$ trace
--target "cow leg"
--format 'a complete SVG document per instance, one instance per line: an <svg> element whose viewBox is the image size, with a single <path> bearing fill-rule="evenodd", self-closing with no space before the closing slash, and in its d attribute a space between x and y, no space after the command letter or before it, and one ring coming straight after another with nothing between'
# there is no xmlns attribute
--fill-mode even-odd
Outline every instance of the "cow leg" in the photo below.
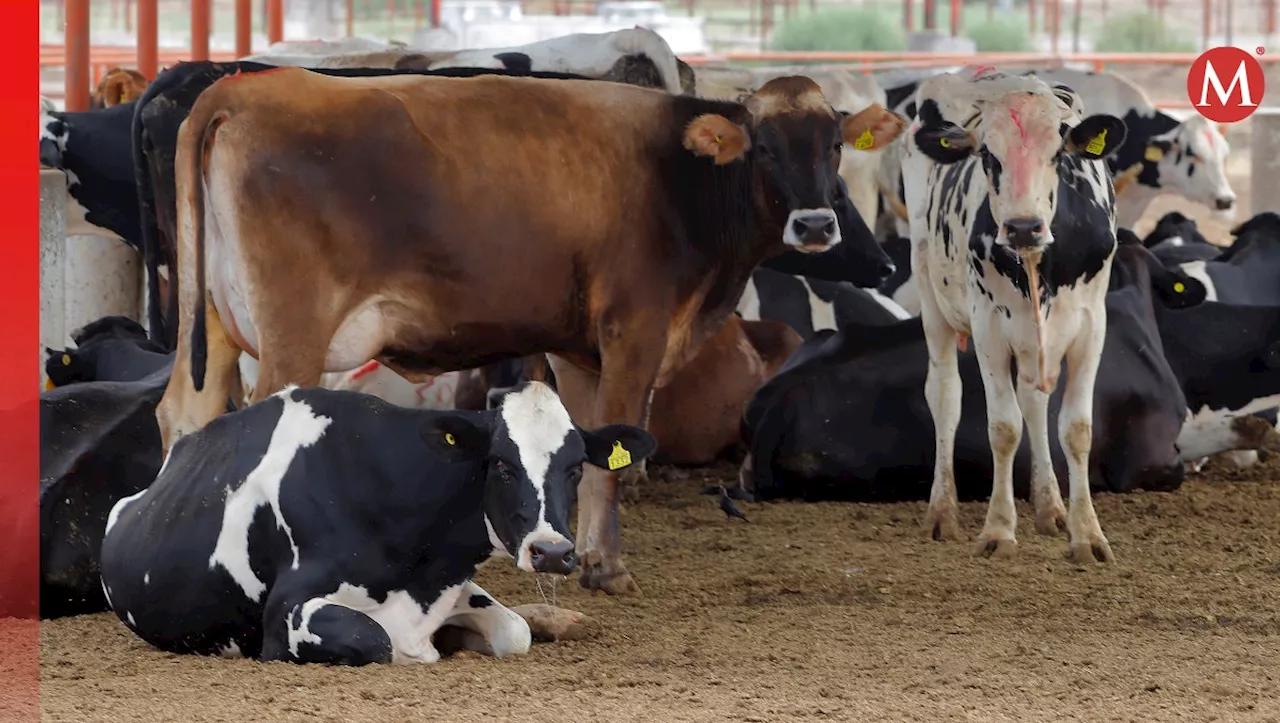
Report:
<svg viewBox="0 0 1280 723"><path fill-rule="evenodd" d="M962 390L957 354L958 335L943 320L934 300L930 294L922 294L922 317L930 360L926 380L926 397L935 428L935 468L925 526L928 535L937 540L960 540L961 536L957 515L958 507L954 474L954 455L955 437L961 414Z"/></svg>
<svg viewBox="0 0 1280 723"><path fill-rule="evenodd" d="M1020 374L1017 386L1017 398L1026 422L1031 449L1032 471L1031 494L1036 513L1035 520L1035 532L1044 535L1054 535L1066 528L1066 512L1052 460L1049 443L1048 418L1049 395L1039 391L1033 382L1024 381Z"/></svg>
<svg viewBox="0 0 1280 723"><path fill-rule="evenodd" d="M596 397L594 418L597 424L622 423L642 425L647 416L651 389L661 363L661 355L666 346L664 336L643 334L643 330L634 329L626 337L657 341L643 346L634 345L622 338L623 334L602 334L602 371ZM584 484L589 478L593 486L590 503L590 523L587 529L580 584L586 589L601 590L611 595L635 594L640 591L622 561L619 522L619 475L589 466L583 477Z"/></svg>
<svg viewBox="0 0 1280 723"><path fill-rule="evenodd" d="M580 427L587 429L597 426L593 416L593 411L600 377L549 354L548 361L556 377L558 392L572 420ZM591 527L592 502L594 489L593 476L595 469L587 464L578 486L575 551L581 561L586 553L587 532Z"/></svg>
<svg viewBox="0 0 1280 723"><path fill-rule="evenodd" d="M649 481L647 470L647 458L625 470L620 477L620 483L623 489L623 497L627 503L637 503L640 498L640 487L648 485ZM645 415L641 425L647 430L652 409L653 398L656 391L651 389L645 409Z"/></svg>
<svg viewBox="0 0 1280 723"><path fill-rule="evenodd" d="M157 407L156 416L162 439L163 454L167 455L173 444L182 437L198 430L226 411L228 399L241 390L238 361L241 350L226 331L211 301L205 304L207 343L207 358L203 389L196 392L191 371L191 345L188 340L178 344L173 369L164 395ZM190 325L180 322L183 326L179 338L191 335Z"/></svg>
<svg viewBox="0 0 1280 723"><path fill-rule="evenodd" d="M1066 456L1069 473L1070 508L1067 517L1070 556L1077 562L1099 561L1106 562L1114 559L1110 546L1102 531L1092 503L1088 477L1092 435L1093 392L1102 352L1105 330L1105 319L1093 319L1090 327L1083 328L1067 349L1068 378L1059 419L1060 442Z"/></svg>
<svg viewBox="0 0 1280 723"><path fill-rule="evenodd" d="M1016 511L1013 488L1013 465L1016 452L1021 440L1023 420L1011 376L1011 359L1007 345L995 340L979 339L975 337L974 341L978 356L987 404L988 434L993 460L993 487L984 526L974 550L975 555L1005 557L1017 552L1016 531Z"/></svg>
<svg viewBox="0 0 1280 723"><path fill-rule="evenodd" d="M264 621L264 638L261 658L263 662L280 661L361 666L372 663L393 663L393 647L388 633L380 624L364 613L317 597L300 604L268 604L265 610L277 613Z"/></svg>
<svg viewBox="0 0 1280 723"><path fill-rule="evenodd" d="M508 655L526 653L531 646L532 638L530 627L523 617L503 606L474 582L469 582L458 599L449 618L445 621L445 625L455 626L475 634L460 637L465 649L500 658Z"/></svg>

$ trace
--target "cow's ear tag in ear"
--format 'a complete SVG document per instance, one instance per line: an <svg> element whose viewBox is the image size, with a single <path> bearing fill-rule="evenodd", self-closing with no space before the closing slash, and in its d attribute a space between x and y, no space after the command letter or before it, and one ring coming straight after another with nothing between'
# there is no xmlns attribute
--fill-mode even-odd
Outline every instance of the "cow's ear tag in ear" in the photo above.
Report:
<svg viewBox="0 0 1280 723"><path fill-rule="evenodd" d="M446 433L444 436L445 441L448 445L452 446L456 446L456 441L454 437L451 433Z"/></svg>
<svg viewBox="0 0 1280 723"><path fill-rule="evenodd" d="M941 147L945 148L949 148L953 145L949 138L944 137L939 139L939 143Z"/></svg>
<svg viewBox="0 0 1280 723"><path fill-rule="evenodd" d="M863 131L861 135L855 140L854 147L858 150L866 150L872 148L875 144L875 140L870 130L868 129Z"/></svg>
<svg viewBox="0 0 1280 723"><path fill-rule="evenodd" d="M1164 154L1163 150L1157 146L1148 146L1145 151L1144 156L1145 160L1152 162L1158 162L1163 159Z"/></svg>
<svg viewBox="0 0 1280 723"><path fill-rule="evenodd" d="M1173 289L1176 293L1180 294L1185 292L1186 288L1185 284L1180 281L1173 283Z"/></svg>
<svg viewBox="0 0 1280 723"><path fill-rule="evenodd" d="M71 359L69 355L64 353L61 357L61 362L63 366L69 366L71 362Z"/></svg>
<svg viewBox="0 0 1280 723"><path fill-rule="evenodd" d="M1090 140L1085 149L1090 155L1100 156L1104 151L1106 142L1107 130L1103 129L1100 133Z"/></svg>
<svg viewBox="0 0 1280 723"><path fill-rule="evenodd" d="M613 445L613 449L607 460L609 470L612 471L629 466L632 462L631 454L622 445L621 441L615 441Z"/></svg>

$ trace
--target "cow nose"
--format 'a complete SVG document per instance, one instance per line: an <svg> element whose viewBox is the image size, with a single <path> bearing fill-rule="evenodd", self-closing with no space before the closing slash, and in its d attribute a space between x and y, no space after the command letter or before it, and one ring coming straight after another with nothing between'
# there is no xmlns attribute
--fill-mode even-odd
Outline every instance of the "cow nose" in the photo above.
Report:
<svg viewBox="0 0 1280 723"><path fill-rule="evenodd" d="M1235 201L1235 197L1220 197L1215 200L1215 208L1218 210L1230 210L1234 205Z"/></svg>
<svg viewBox="0 0 1280 723"><path fill-rule="evenodd" d="M530 544L530 560L535 573L569 574L577 567L577 559L572 542L562 540L557 542L534 542Z"/></svg>
<svg viewBox="0 0 1280 723"><path fill-rule="evenodd" d="M1138 488L1154 491L1173 491L1180 487L1184 479L1184 465L1180 462L1165 466L1155 466L1144 468L1140 474Z"/></svg>
<svg viewBox="0 0 1280 723"><path fill-rule="evenodd" d="M1024 218L1020 219L1011 219L1005 222L1005 234L1010 246L1014 248L1030 248L1039 246L1043 237L1044 227L1042 220L1031 218Z"/></svg>
<svg viewBox="0 0 1280 723"><path fill-rule="evenodd" d="M881 281L888 279L890 277L896 272L897 268L895 264L891 261L881 261L878 266L878 273Z"/></svg>
<svg viewBox="0 0 1280 723"><path fill-rule="evenodd" d="M788 243L801 246L832 243L839 235L839 227L835 213L829 209L812 210L792 212L786 234Z"/></svg>

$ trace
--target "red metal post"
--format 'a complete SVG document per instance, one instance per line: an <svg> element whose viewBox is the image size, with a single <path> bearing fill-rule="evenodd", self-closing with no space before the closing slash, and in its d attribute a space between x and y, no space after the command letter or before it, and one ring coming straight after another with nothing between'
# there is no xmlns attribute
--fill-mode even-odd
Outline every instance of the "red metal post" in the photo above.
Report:
<svg viewBox="0 0 1280 723"><path fill-rule="evenodd" d="M252 54L252 0L236 0L235 12L236 44L236 55L238 59Z"/></svg>
<svg viewBox="0 0 1280 723"><path fill-rule="evenodd" d="M1027 5L1029 20L1029 29L1031 33L1035 33L1037 25L1036 22L1037 13L1036 0L1028 0Z"/></svg>
<svg viewBox="0 0 1280 723"><path fill-rule="evenodd" d="M192 35L191 52L192 59L197 61L208 60L209 56L210 12L210 0L191 0L191 31Z"/></svg>
<svg viewBox="0 0 1280 723"><path fill-rule="evenodd" d="M267 6L267 34L269 43L275 43L280 42L283 38L283 27L284 13L283 0L266 0Z"/></svg>
<svg viewBox="0 0 1280 723"><path fill-rule="evenodd" d="M1061 6L1062 4L1061 0L1051 0L1053 8L1053 27L1052 34L1051 49L1054 55L1059 54L1059 44L1061 25L1062 10Z"/></svg>
<svg viewBox="0 0 1280 723"><path fill-rule="evenodd" d="M1206 50L1209 46L1209 39L1211 34L1212 20L1212 0L1203 0L1202 38L1202 48Z"/></svg>
<svg viewBox="0 0 1280 723"><path fill-rule="evenodd" d="M158 73L158 0L138 0L137 15L137 57L138 71L149 80L153 80Z"/></svg>
<svg viewBox="0 0 1280 723"><path fill-rule="evenodd" d="M346 10L345 22L346 24L346 36L350 37L354 36L354 18L355 4L354 0L346 0L345 4Z"/></svg>
<svg viewBox="0 0 1280 723"><path fill-rule="evenodd" d="M924 0L923 19L923 29L927 31L936 30L936 0Z"/></svg>
<svg viewBox="0 0 1280 723"><path fill-rule="evenodd" d="M914 32L914 4L915 0L904 0L904 27L907 32Z"/></svg>
<svg viewBox="0 0 1280 723"><path fill-rule="evenodd" d="M88 109L90 97L89 77L90 65L90 23L89 0L66 0L64 45L67 66L65 70L65 106L67 111L83 111Z"/></svg>
<svg viewBox="0 0 1280 723"><path fill-rule="evenodd" d="M1269 39L1276 33L1277 11L1276 0L1266 0L1266 33Z"/></svg>
<svg viewBox="0 0 1280 723"><path fill-rule="evenodd" d="M126 32L133 32L133 0L125 0L124 9L124 23Z"/></svg>
<svg viewBox="0 0 1280 723"><path fill-rule="evenodd" d="M430 15L431 23L431 27L436 28L440 28L441 18L441 0L430 0L431 4L431 11ZM692 13L692 0L690 0L691 15Z"/></svg>
<svg viewBox="0 0 1280 723"><path fill-rule="evenodd" d="M952 38L958 36L961 25L962 6L960 0L951 0L950 5L950 26Z"/></svg>

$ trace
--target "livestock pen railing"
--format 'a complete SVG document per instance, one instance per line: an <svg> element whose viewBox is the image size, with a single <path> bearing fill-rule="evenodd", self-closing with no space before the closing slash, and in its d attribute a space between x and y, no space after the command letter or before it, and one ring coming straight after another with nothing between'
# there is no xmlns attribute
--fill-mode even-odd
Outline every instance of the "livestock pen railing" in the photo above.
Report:
<svg viewBox="0 0 1280 723"><path fill-rule="evenodd" d="M833 65L868 74L879 71L925 69L962 65L1006 65L1040 67L1053 67L1069 63L1086 65L1097 71L1135 65L1167 65L1189 68L1197 53L1078 53L1056 54L1018 52L998 53L938 53L869 51L851 52L791 51L765 51L761 52L728 52L681 57L691 65L756 65L769 64L792 65L816 64ZM129 46L93 46L89 54L89 76L95 85L111 67L136 67L137 49ZM40 69L67 67L67 55L63 45L40 45ZM158 50L157 62L162 67L192 58L190 49L167 48ZM1189 108L1189 103L1183 99L1156 99L1158 107ZM210 51L209 60L230 61L238 57L234 51ZM1256 56L1261 63L1268 64L1280 61L1280 54ZM64 90L46 93L53 98L65 98Z"/></svg>

